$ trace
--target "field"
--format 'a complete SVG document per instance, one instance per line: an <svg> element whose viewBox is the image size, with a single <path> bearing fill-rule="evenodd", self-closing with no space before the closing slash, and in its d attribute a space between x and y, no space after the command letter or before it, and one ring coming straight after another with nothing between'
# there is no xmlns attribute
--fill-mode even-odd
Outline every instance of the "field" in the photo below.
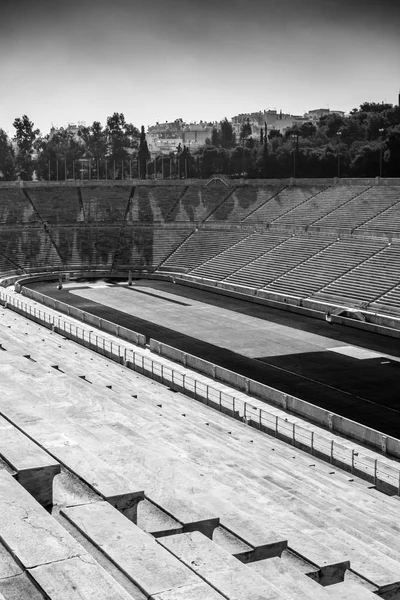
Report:
<svg viewBox="0 0 400 600"><path fill-rule="evenodd" d="M76 282L65 285L62 291L57 290L55 284L41 283L30 286L48 295L188 352L325 408L390 435L397 437L400 421L398 402L400 390L399 374L400 362L400 350L393 339L242 301L167 282L139 280L130 287L125 283L101 282Z"/></svg>

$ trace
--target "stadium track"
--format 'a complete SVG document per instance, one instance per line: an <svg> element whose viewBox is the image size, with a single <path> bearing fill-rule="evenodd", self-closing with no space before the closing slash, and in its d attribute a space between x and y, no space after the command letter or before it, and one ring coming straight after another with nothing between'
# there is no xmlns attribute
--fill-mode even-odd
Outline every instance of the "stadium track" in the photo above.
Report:
<svg viewBox="0 0 400 600"><path fill-rule="evenodd" d="M187 334L172 328L108 306L106 296L101 303L79 295L90 289L88 282L75 282L62 290L57 290L54 283L35 283L28 286L60 301L170 345L292 395L397 438L400 430L400 359L400 348L396 339L328 323L307 317L187 287L160 281L141 280L134 283L142 289L122 287L132 292L139 292L139 296L148 304L165 301L170 311L176 310L177 322L183 317L182 306L190 306L191 301L220 309L232 311L238 315L245 315L245 320L262 319L276 330L292 328L296 337L315 335L328 342L326 347L314 352L307 352L307 342L301 352L293 348L293 352L278 356L267 352L261 356L251 356L241 353L240 347L235 351ZM329 350L349 345L371 353L371 358L362 360ZM111 281L107 284L113 289L117 287ZM238 328L244 325L238 321Z"/></svg>

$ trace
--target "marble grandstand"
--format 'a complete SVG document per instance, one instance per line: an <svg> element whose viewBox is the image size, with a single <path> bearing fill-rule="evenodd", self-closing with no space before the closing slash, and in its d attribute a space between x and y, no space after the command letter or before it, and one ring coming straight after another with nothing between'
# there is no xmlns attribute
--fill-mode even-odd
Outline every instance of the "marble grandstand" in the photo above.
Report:
<svg viewBox="0 0 400 600"><path fill-rule="evenodd" d="M84 348L49 325L60 313L46 306L43 326L8 308L3 298L0 315L0 600L329 600L367 600L379 597L389 600L400 600L400 497L385 495L367 481L323 461L186 396L112 359L94 352L90 340L92 325L79 323L90 341ZM250 295L255 289L273 297L308 298L351 306L369 306L393 315L400 313L400 186L355 183L286 185L282 182L248 185L215 186L173 182L169 185L13 185L0 187L0 273L4 281L15 275L52 272L156 273L245 290ZM368 451L373 461L378 454L340 437L354 457ZM150 348L126 343L127 349L150 359ZM122 341L102 331L103 344ZM23 298L29 315L36 303L29 298ZM65 333L78 323L66 317ZM334 434L321 429L321 435L334 440ZM172 361L158 357L167 370ZM302 423L312 434L318 427ZM276 415L287 421L287 414L276 410ZM204 385L217 384L204 378Z"/></svg>
<svg viewBox="0 0 400 600"><path fill-rule="evenodd" d="M88 270L178 273L189 276L191 281L201 281L249 294L260 293L261 297L311 299L327 304L367 308L394 314L400 313L400 288L397 267L400 254L400 185L340 181L336 186L304 181L296 185L273 182L263 184L218 186L170 182L172 185L121 184L47 185L27 184L22 187L0 186L0 269L2 274L8 274L52 270Z"/></svg>

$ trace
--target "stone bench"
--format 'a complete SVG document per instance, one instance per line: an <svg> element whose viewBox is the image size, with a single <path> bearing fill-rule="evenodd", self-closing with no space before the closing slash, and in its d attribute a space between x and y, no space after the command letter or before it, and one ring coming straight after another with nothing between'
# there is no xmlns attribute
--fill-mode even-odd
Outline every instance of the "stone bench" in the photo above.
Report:
<svg viewBox="0 0 400 600"><path fill-rule="evenodd" d="M331 543L339 552L346 553L351 552L351 560L350 569L359 576L376 586L378 590L378 594L384 597L389 597L394 600L400 600L400 563L379 551L376 546L364 543L359 539L350 535L345 531L337 528L327 527L325 531L320 530L311 532L312 537L318 542L324 540Z"/></svg>
<svg viewBox="0 0 400 600"><path fill-rule="evenodd" d="M63 509L60 513L70 522L124 572L126 576L148 596L155 600L222 600L222 597L191 570L164 548L153 538L127 519L107 502L98 503L71 507Z"/></svg>
<svg viewBox="0 0 400 600"><path fill-rule="evenodd" d="M144 499L144 492L136 487L135 482L128 481L95 455L78 445L71 443L64 444L62 437L59 442L46 443L46 446L52 454L54 454L65 467L83 481L98 494L118 510L135 523L137 519L137 511L138 503Z"/></svg>
<svg viewBox="0 0 400 600"><path fill-rule="evenodd" d="M251 570L278 587L290 597L294 599L301 598L305 598L308 600L328 600L328 596L324 593L326 589L305 574L301 573L292 565L290 565L280 558L275 557L259 561L253 562L248 565Z"/></svg>
<svg viewBox="0 0 400 600"><path fill-rule="evenodd" d="M90 555L86 555L48 564L47 563L28 570L30 575L51 600L77 600L77 598L93 598L100 600L132 600L132 596L103 569ZM141 598L139 590L137 597Z"/></svg>
<svg viewBox="0 0 400 600"><path fill-rule="evenodd" d="M8 599L35 600L43 600L43 595L38 591L36 587L10 553L0 541L0 600L4 598Z"/></svg>
<svg viewBox="0 0 400 600"><path fill-rule="evenodd" d="M16 480L44 507L51 507L53 503L53 480L56 475L60 473L60 464L39 446L8 421L4 417L0 416L0 456L10 467L15 473Z"/></svg>
<svg viewBox="0 0 400 600"><path fill-rule="evenodd" d="M92 591L97 600L108 600L112 598L116 600L127 600L131 598L115 580L111 578L74 538L3 468L0 472L0 537L5 547L0 552L0 574L5 577L0 578L0 590L6 579L20 578L19 583L26 588L28 580L22 578L22 569L26 570L51 600L72 600L77 598L77 590ZM10 553L18 561L14 564L10 559ZM17 581L13 581L14 589ZM7 556L7 549L11 549ZM36 597L32 594L32 599Z"/></svg>
<svg viewBox="0 0 400 600"><path fill-rule="evenodd" d="M196 572L229 600L257 600L265 598L276 600L292 597L285 595L279 586L272 584L252 571L245 565L241 563L226 551L198 532L170 536L159 539L160 543L181 561Z"/></svg>
<svg viewBox="0 0 400 600"><path fill-rule="evenodd" d="M217 504L220 516L221 525L230 532L238 537L253 548L251 552L246 551L235 553L234 556L243 562L249 562L279 556L287 548L313 566L313 570L318 569L318 579L326 585L342 581L345 573L351 564L348 559L349 553L343 554L329 547L329 540L319 541L298 530L296 519L291 523L282 521L280 514L269 514L265 511L259 514L258 520L250 510L246 510L246 505L240 506L226 503L222 499L218 499ZM196 496L197 501L203 500L205 506L212 501L208 495Z"/></svg>
<svg viewBox="0 0 400 600"><path fill-rule="evenodd" d="M326 587L325 589L329 598L336 600L376 600L378 596L372 591L354 581L348 580Z"/></svg>

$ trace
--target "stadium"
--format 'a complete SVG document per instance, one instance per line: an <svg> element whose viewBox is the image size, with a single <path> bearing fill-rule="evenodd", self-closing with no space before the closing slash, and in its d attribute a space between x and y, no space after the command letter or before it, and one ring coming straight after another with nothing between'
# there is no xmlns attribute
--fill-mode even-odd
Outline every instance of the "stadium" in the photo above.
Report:
<svg viewBox="0 0 400 600"><path fill-rule="evenodd" d="M232 180L216 175L207 180L0 182L0 369L0 600L138 599L169 600L329 600L400 599L400 439L399 383L400 351L400 179L344 179Z"/></svg>

